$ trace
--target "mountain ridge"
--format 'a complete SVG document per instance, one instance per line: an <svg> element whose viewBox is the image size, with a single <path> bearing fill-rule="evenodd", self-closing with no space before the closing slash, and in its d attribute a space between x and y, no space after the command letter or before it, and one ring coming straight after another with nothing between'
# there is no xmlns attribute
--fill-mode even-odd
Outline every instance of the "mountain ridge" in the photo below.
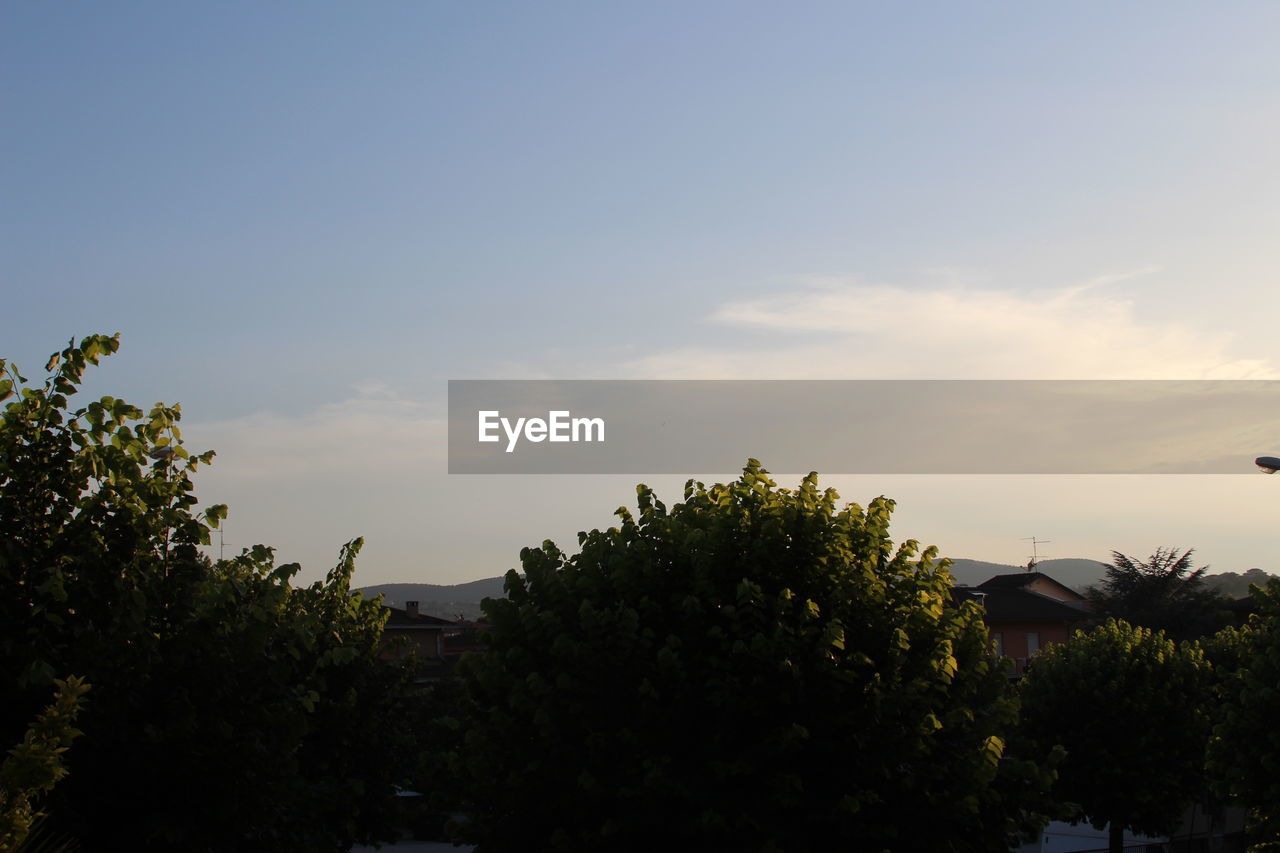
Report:
<svg viewBox="0 0 1280 853"><path fill-rule="evenodd" d="M405 601L418 601L421 612L447 619L477 619L483 614L479 603L485 598L505 596L504 577L499 576L453 585L418 583L386 583L357 588L366 598L383 595L385 604L403 608ZM1099 561L1080 558L1059 558L1042 560L1033 568L1082 593L1090 586L1101 582L1108 564ZM953 559L949 570L958 585L976 586L997 575L1029 572L1027 567L963 558ZM1263 584L1272 575L1255 568L1242 573L1226 572L1204 575L1206 586L1235 598L1247 595L1249 583Z"/></svg>

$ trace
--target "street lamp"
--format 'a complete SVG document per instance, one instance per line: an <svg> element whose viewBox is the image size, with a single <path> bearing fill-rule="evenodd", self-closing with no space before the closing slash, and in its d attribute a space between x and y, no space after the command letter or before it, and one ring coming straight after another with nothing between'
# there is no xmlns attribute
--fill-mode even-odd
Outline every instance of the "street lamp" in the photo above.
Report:
<svg viewBox="0 0 1280 853"><path fill-rule="evenodd" d="M1265 474L1273 474L1280 470L1280 458L1272 456L1263 456L1256 458L1255 463Z"/></svg>

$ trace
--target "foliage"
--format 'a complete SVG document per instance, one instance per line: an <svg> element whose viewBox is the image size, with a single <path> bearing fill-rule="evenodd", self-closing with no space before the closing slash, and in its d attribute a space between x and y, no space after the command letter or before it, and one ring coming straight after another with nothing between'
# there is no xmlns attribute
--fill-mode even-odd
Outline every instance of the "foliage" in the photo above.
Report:
<svg viewBox="0 0 1280 853"><path fill-rule="evenodd" d="M1258 839L1280 844L1280 729L1277 725L1276 709L1280 704L1280 579L1271 579L1265 588L1255 587L1252 593L1258 609L1243 629L1226 632L1220 643L1233 651L1234 662L1222 679L1221 708L1209 750L1209 770L1219 792L1251 810L1252 832Z"/></svg>
<svg viewBox="0 0 1280 853"><path fill-rule="evenodd" d="M1226 597L1205 585L1204 577L1208 567L1192 568L1193 548L1178 555L1177 549L1161 547L1145 561L1136 561L1122 553L1116 552L1101 584L1088 590L1088 596L1096 613L1105 618L1113 618L1164 633L1176 641L1202 638L1212 634L1229 623L1229 613L1225 610Z"/></svg>
<svg viewBox="0 0 1280 853"><path fill-rule="evenodd" d="M895 550L887 532L893 501L838 507L835 490L820 491L813 473L796 490L780 489L754 459L736 482L708 487L689 481L683 500L668 510L647 486L638 486L638 517L622 508L619 527L579 534L579 554L568 556L550 542L521 552L524 575L507 573L507 599L488 600L488 651L463 662L463 676L472 705L453 767L470 821L464 833L484 850L639 850L656 826L677 849L813 850L843 843L861 849L989 850L1002 847L1019 814L1020 784L1000 785L997 770L1017 708L1007 676L992 652L978 607L950 605L948 564L910 539ZM1019 765L1019 783L1035 776Z"/></svg>
<svg viewBox="0 0 1280 853"><path fill-rule="evenodd" d="M2 848L8 853L77 853L82 848L77 841L49 828L46 819L47 815L41 815L32 822L30 831L22 841L13 848Z"/></svg>
<svg viewBox="0 0 1280 853"><path fill-rule="evenodd" d="M403 727L413 732L418 765L413 770L411 790L423 795L418 798L402 798L406 827L416 839L446 841L450 835L447 824L451 816L460 813L461 806L456 786L446 767L446 759L459 743L460 718L467 712L467 700L464 687L459 678L447 678L425 686L402 720Z"/></svg>
<svg viewBox="0 0 1280 853"><path fill-rule="evenodd" d="M379 604L349 590L359 539L349 544L325 581L300 590L289 585L298 565L275 566L271 549L259 546L215 566L198 551L227 510L218 504L199 513L191 475L214 454L190 454L182 444L179 407L158 404L147 413L110 396L71 411L69 404L85 369L118 348L118 337L91 336L50 359L44 387L26 387L15 369L0 362L0 394L11 395L0 423L0 691L14 700L0 710L0 736L20 730L57 673L76 672L94 685L94 698L79 722L86 734L67 755L70 774L50 796L53 823L106 849L157 846L198 850L331 849L342 840L375 838L383 831L403 742L386 720L394 717L405 674L377 659L385 617Z"/></svg>
<svg viewBox="0 0 1280 853"><path fill-rule="evenodd" d="M1167 832L1178 823L1187 805L1203 790L1203 762L1209 724L1206 708L1210 697L1212 669L1196 644L1177 645L1163 634L1109 619L1090 633L1077 632L1070 642L1041 650L1022 682L1022 743L1033 752L1043 752L1061 744L1068 753L1060 768L1056 790L1061 800L1078 804L1083 814L1098 828L1111 823L1114 831L1125 827L1148 835Z"/></svg>
<svg viewBox="0 0 1280 853"><path fill-rule="evenodd" d="M0 850L13 850L29 838L34 825L45 815L35 807L35 798L50 791L67 772L61 757L72 741L82 733L74 725L83 697L89 688L82 679L74 677L56 681L54 700L32 723L19 743L10 750L6 759L0 765Z"/></svg>

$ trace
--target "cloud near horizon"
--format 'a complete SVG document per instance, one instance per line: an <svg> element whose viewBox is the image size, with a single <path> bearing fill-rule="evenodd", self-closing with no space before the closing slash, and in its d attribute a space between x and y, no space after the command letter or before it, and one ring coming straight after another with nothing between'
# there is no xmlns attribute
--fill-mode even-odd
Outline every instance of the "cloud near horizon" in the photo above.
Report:
<svg viewBox="0 0 1280 853"><path fill-rule="evenodd" d="M369 537L362 583L409 579L454 582L498 574L511 566L520 546L609 521L608 509L626 500L635 478L576 478L571 486L541 478L448 478L444 384L423 400L405 397L379 383L365 383L342 400L305 412L266 412L220 421L183 423L190 448L218 450L214 466L198 478L200 498L232 505L228 552L259 540L281 546L281 559L301 559L311 580L331 564L341 542L359 533ZM708 323L743 331L746 344L682 346L639 360L596 365L609 378L818 379L822 378L1181 379L1280 378L1271 360L1234 353L1229 335L1144 319L1137 302L1107 289L1125 273L1058 290L1021 293L991 288L911 288L836 280L810 281L769 295L724 303L707 316ZM1109 528L1096 537L1087 524L1070 524L1060 507L1096 504L1098 518L1124 517L1126 524L1150 533L1200 518L1208 484L1235 502L1221 517L1255 525L1273 506L1274 484L1227 478L1230 487L1211 478L1113 478L1100 498L1096 479L1040 478L869 478L837 478L851 499L882 491L905 499L907 529L924 531L955 555L994 559L1031 532L1045 534L1043 518L1055 518L1048 535L1071 544L1060 555L1089 553L1104 547L1148 548ZM986 540L946 521L955 501L1002 502L1037 483L1035 512L984 526ZM503 505L520 508L497 530L493 529L494 489L500 484ZM539 376L552 366L533 353L514 378ZM1209 557L1226 547L1201 535L1194 541ZM1151 500L1165 494L1178 496L1178 513ZM1231 569L1245 563L1214 556ZM1250 436L1266 451L1264 436Z"/></svg>
<svg viewBox="0 0 1280 853"><path fill-rule="evenodd" d="M1233 354L1230 335L1179 325L1145 322L1135 301L1107 289L1117 282L1159 272L1152 268L1101 276L1072 287L1026 293L990 288L943 287L930 289L864 284L848 279L812 279L773 294L722 304L707 317L709 323L767 333L744 344L683 346L637 360L597 366L611 377L686 379L955 378L1038 379L1275 379L1280 372L1266 359ZM286 483L291 487L369 489L390 481L404 488L421 476L432 478L447 470L447 423L443 410L443 391L429 399L407 398L381 382L371 381L354 387L347 398L304 412L260 412L238 418L185 425L192 448L215 448L219 455L203 483L238 493ZM519 378L547 378L536 357L525 362Z"/></svg>
<svg viewBox="0 0 1280 853"><path fill-rule="evenodd" d="M260 412L232 419L200 422L184 427L190 447L212 447L218 453L209 476L253 482L284 476L304 480L331 476L336 472L364 474L429 467L443 470L446 459L446 419L431 413L439 407L401 398L378 386L362 385L350 399L327 404L309 412L294 414Z"/></svg>
<svg viewBox="0 0 1280 853"><path fill-rule="evenodd" d="M213 449L218 453L211 467L197 473L197 494L204 504L227 503L231 509L226 529L228 556L257 542L277 546L279 562L298 561L305 567L300 583L318 579L333 564L342 543L359 535L367 538L363 561L401 569L421 547L421 517L440 501L419 501L434 493L447 468L446 419L438 414L441 407L403 398L379 383L364 383L354 388L350 397L308 411L292 413L260 412L238 418L183 423L186 445L195 450ZM215 533L213 553L218 553L219 537Z"/></svg>
<svg viewBox="0 0 1280 853"><path fill-rule="evenodd" d="M992 288L912 288L842 279L811 279L776 293L722 304L707 317L708 323L764 333L743 344L683 346L631 361L599 366L606 375L636 378L789 379L842 378L909 379L1276 379L1280 371L1266 358L1240 356L1231 350L1231 335L1181 325L1146 322L1136 301L1108 289L1117 282L1160 272L1149 267L1130 272L1101 275L1076 286L1023 293ZM363 484L389 477L394 480L443 473L447 466L447 428L442 395L416 400L372 380L355 387L347 398L304 412L260 412L238 418L187 425L191 447L213 447L220 454L206 480L216 484L331 483L340 480ZM535 356L524 363L523 378L547 378Z"/></svg>
<svg viewBox="0 0 1280 853"><path fill-rule="evenodd" d="M761 378L766 379L863 378L1006 379L1280 379L1280 371L1266 358L1241 356L1231 351L1232 336L1187 325L1143 321L1135 300L1105 290L1108 284L1157 272L1155 267L1132 272L1103 275L1081 285L1026 293L990 288L921 289L840 279L812 279L780 293L723 304L707 319L719 325L774 334L770 341L755 340L737 349L708 346L683 347L625 364L626 375L638 378L705 379Z"/></svg>

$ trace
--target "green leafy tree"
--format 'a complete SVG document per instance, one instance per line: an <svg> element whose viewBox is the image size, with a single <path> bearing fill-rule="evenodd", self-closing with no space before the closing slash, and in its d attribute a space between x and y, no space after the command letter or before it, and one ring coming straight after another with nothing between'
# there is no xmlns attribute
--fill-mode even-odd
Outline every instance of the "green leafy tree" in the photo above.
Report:
<svg viewBox="0 0 1280 853"><path fill-rule="evenodd" d="M1078 805L1083 816L1099 829L1110 824L1110 850L1120 851L1125 828L1144 834L1168 833L1177 825L1189 803L1204 791L1204 757L1210 722L1207 712L1212 688L1212 669L1197 644L1178 645L1161 633L1109 619L1090 633L1077 633L1068 643L1043 649L1021 682L1022 718L1019 746L1031 754L1042 754L1059 745L1067 750L1055 789L1060 799Z"/></svg>
<svg viewBox="0 0 1280 853"><path fill-rule="evenodd" d="M51 790L67 772L61 757L72 741L82 733L74 725L84 694L90 689L79 677L56 681L54 701L31 724L20 743L13 747L0 765L0 852L18 849L29 836L37 822L45 816L36 806L37 799Z"/></svg>
<svg viewBox="0 0 1280 853"><path fill-rule="evenodd" d="M271 549L259 546L216 566L198 550L227 511L220 505L198 511L192 474L214 454L190 454L182 444L179 407L156 405L148 413L111 396L70 408L85 369L118 349L118 337L88 336L50 359L44 386L29 386L13 367L0 361L0 398L9 398L0 421L0 696L0 742L17 740L59 673L76 672L94 686L94 698L78 721L85 734L65 756L69 775L49 794L52 825L104 849L152 848L202 850L333 849L344 841L382 838L408 746L391 722L404 695L405 671L378 659L384 611L349 588L359 540L350 543L326 580L300 590L290 585L297 564L276 567Z"/></svg>
<svg viewBox="0 0 1280 853"><path fill-rule="evenodd" d="M1107 567L1103 581L1088 590L1088 597L1099 617L1116 619L1164 633L1176 641L1198 639L1212 634L1230 622L1226 597L1205 584L1204 577L1208 567L1193 568L1193 548L1179 554L1176 548L1160 548L1145 561L1137 561L1119 552L1113 552L1113 563Z"/></svg>
<svg viewBox="0 0 1280 853"><path fill-rule="evenodd" d="M812 473L794 490L780 489L754 459L736 482L708 487L689 481L682 502L668 509L646 486L638 486L638 516L619 508L620 526L579 535L579 553L570 557L550 542L521 553L524 575L508 572L505 598L484 603L491 626L487 651L463 663L471 710L460 722L464 738L452 767L469 821L463 833L486 850L643 850L655 830L675 849L813 850L843 844L857 850L998 850L1018 827L1025 786L1039 778L1023 763L1009 766L1016 783L1002 784L1003 737L1016 720L1016 700L975 605L951 606L948 564L910 539L895 550L887 532L893 501L838 507L835 490L820 490Z"/></svg>
<svg viewBox="0 0 1280 853"><path fill-rule="evenodd" d="M1243 629L1227 629L1216 639L1224 657L1220 708L1209 750L1209 769L1218 792L1250 810L1251 831L1264 846L1258 849L1280 849L1280 728L1277 724L1277 709L1280 705L1280 579L1273 579L1265 586L1252 589L1257 609Z"/></svg>

